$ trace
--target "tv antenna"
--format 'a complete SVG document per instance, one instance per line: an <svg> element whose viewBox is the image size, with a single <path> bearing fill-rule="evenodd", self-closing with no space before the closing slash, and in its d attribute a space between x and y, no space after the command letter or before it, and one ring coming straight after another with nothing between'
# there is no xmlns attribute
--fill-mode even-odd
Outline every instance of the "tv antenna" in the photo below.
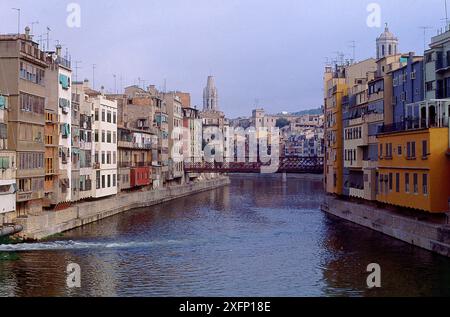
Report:
<svg viewBox="0 0 450 317"><path fill-rule="evenodd" d="M34 25L40 24L39 23L39 21L35 21L30 23L31 25L31 34L35 35L34 34Z"/></svg>
<svg viewBox="0 0 450 317"><path fill-rule="evenodd" d="M353 40L348 43L352 44L348 47L352 48L352 58L355 63L356 59L356 42L357 41Z"/></svg>
<svg viewBox="0 0 450 317"><path fill-rule="evenodd" d="M20 37L20 25L21 13L21 9L19 8L12 8L12 10L16 10L18 15L18 34Z"/></svg>
<svg viewBox="0 0 450 317"><path fill-rule="evenodd" d="M427 30L432 29L432 27L428 26L420 26L422 27L418 27L423 30L424 41L423 45L424 43L424 51L426 51L426 36Z"/></svg>
<svg viewBox="0 0 450 317"><path fill-rule="evenodd" d="M82 68L78 65L82 63L82 61L74 61L75 67L74 65L75 73L75 81L78 81L78 69L80 69Z"/></svg>

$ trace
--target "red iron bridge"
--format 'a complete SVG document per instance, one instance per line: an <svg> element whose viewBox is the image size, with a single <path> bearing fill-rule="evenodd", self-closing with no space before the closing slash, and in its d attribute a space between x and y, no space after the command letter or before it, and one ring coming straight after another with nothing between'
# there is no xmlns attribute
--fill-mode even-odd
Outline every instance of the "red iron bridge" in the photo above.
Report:
<svg viewBox="0 0 450 317"><path fill-rule="evenodd" d="M190 162L184 163L184 171L192 173L257 173L268 172L267 168L271 167L271 162L265 163L258 160L257 162L251 162L248 158L245 162ZM300 173L322 174L324 167L324 157L291 157L280 157L278 163L275 161L273 169L268 169L272 172L279 173L302 174Z"/></svg>

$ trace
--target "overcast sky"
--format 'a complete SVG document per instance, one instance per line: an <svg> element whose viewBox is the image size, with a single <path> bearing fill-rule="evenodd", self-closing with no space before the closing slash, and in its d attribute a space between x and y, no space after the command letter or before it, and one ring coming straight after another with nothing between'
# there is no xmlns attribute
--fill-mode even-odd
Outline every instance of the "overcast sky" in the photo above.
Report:
<svg viewBox="0 0 450 317"><path fill-rule="evenodd" d="M369 28L366 23L368 15L367 5L375 1L353 0L128 0L90 0L74 1L81 6L81 28L69 28L66 23L67 16L66 7L73 1L57 0L0 0L0 33L17 33L17 12L10 8L22 8L21 21L22 28L34 21L39 21L33 31L36 36L46 33L46 26L51 27L50 43L53 48L57 40L69 50L72 60L82 61L78 74L78 79L92 79L92 64L96 64L96 89L103 85L107 90L114 91L114 73L119 87L121 77L123 86L138 84L138 78L145 80L145 85L152 84L162 88L166 79L167 90L178 90L191 92L194 105L202 106L202 92L209 74L215 75L219 92L221 109L230 117L249 115L256 101L269 112L294 111L318 107L322 104L322 73L326 57L335 58L337 51L343 51L348 59L352 57L351 41L356 41L356 59L364 59L375 55L375 39L383 30L384 22L388 22L391 30L399 37L401 52L414 51L422 56L424 40L422 26L432 27L427 33L427 42L437 29L445 25L444 0L395 0L377 1L381 7L382 28Z"/></svg>

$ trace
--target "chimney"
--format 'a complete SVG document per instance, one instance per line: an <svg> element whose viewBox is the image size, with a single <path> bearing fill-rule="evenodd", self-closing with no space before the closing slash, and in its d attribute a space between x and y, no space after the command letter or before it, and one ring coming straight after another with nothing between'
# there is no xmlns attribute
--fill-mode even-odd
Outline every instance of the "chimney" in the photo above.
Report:
<svg viewBox="0 0 450 317"><path fill-rule="evenodd" d="M58 44L56 47L56 55L59 57L61 57L62 46Z"/></svg>
<svg viewBox="0 0 450 317"><path fill-rule="evenodd" d="M25 27L25 36L26 40L29 40L30 38L30 29L27 25L27 27Z"/></svg>

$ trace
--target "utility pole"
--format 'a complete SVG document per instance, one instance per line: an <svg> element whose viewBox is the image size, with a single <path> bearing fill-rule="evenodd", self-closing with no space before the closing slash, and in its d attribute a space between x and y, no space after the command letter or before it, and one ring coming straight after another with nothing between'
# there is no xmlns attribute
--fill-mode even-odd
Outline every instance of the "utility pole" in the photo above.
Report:
<svg viewBox="0 0 450 317"><path fill-rule="evenodd" d="M19 8L12 8L12 10L16 10L18 14L18 33L16 34L20 35L20 25L21 13L21 9Z"/></svg>

